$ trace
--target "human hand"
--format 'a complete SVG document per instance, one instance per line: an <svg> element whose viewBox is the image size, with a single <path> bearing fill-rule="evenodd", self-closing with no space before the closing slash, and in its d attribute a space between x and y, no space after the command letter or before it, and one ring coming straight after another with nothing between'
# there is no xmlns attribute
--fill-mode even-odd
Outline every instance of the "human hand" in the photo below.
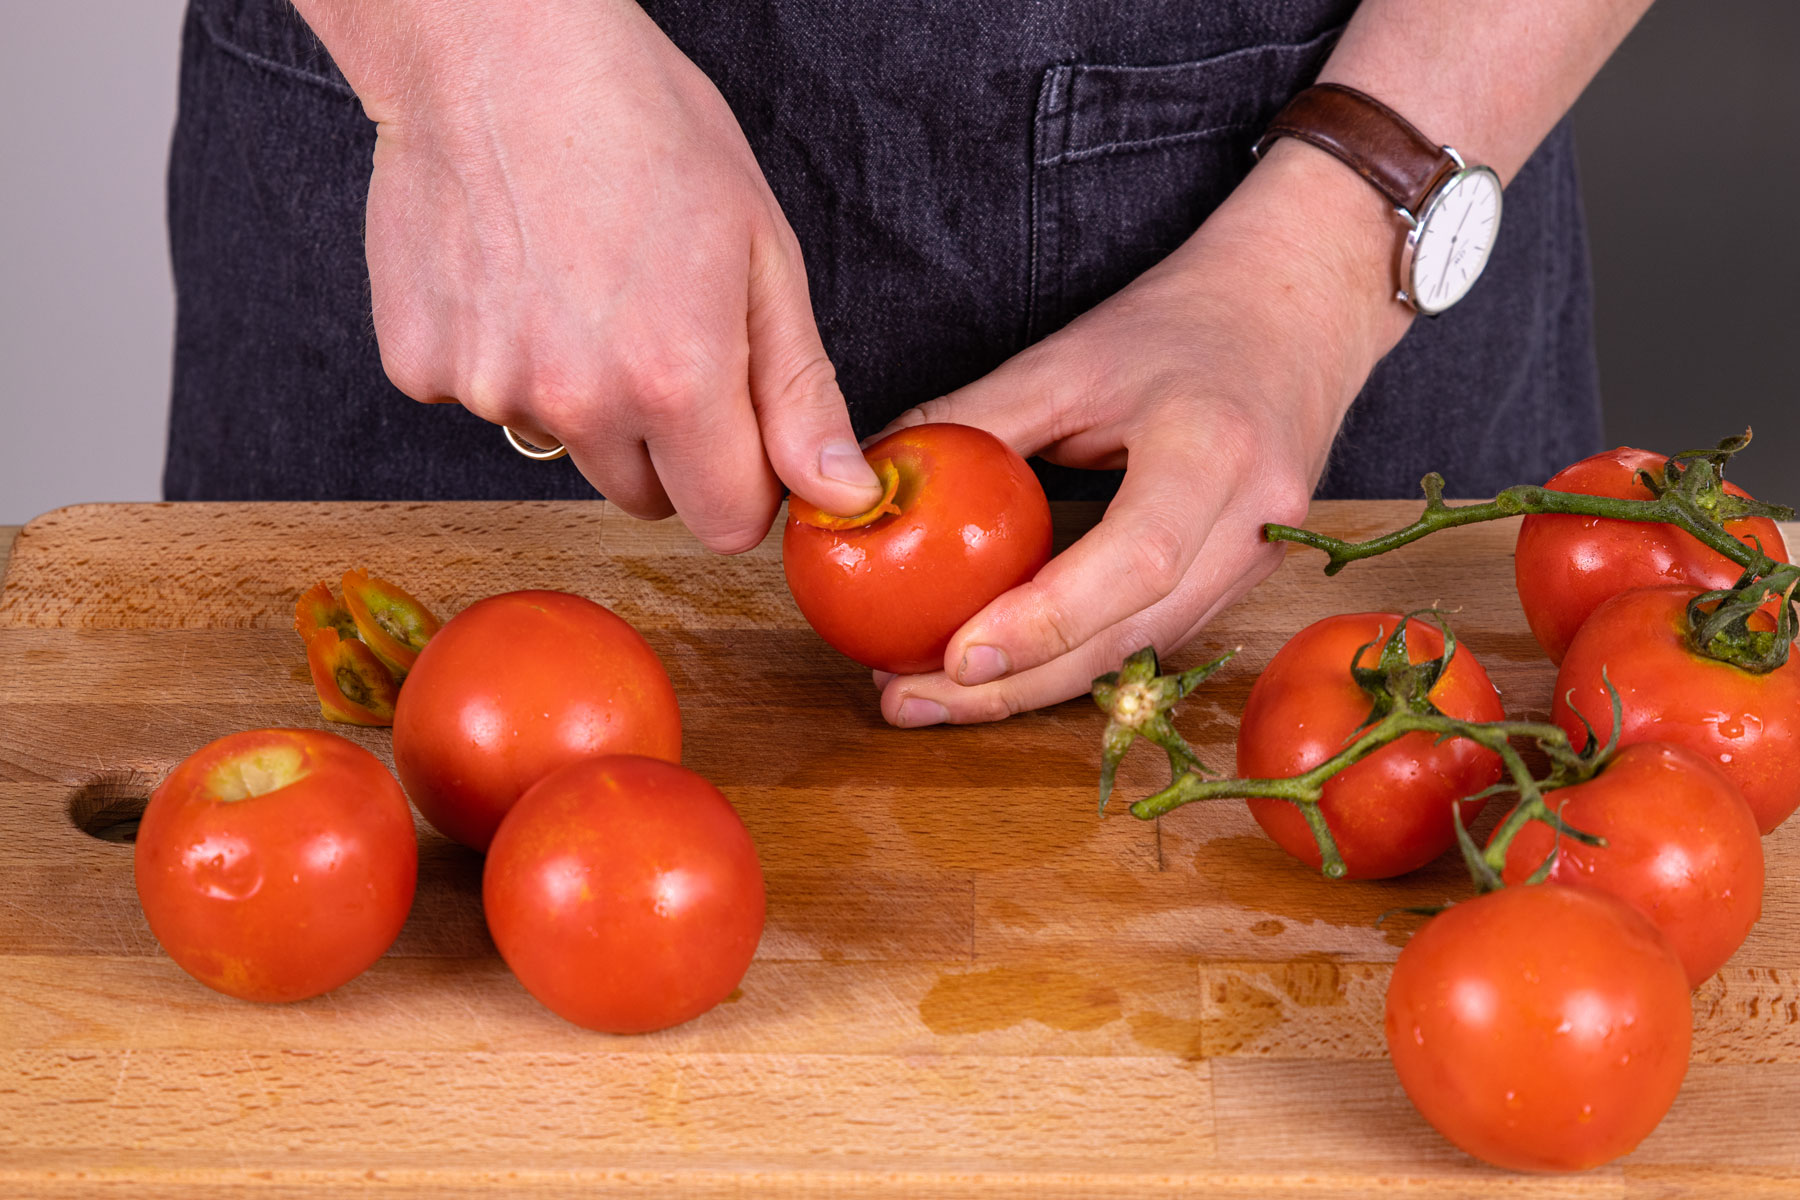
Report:
<svg viewBox="0 0 1800 1200"><path fill-rule="evenodd" d="M300 0L298 8L327 44L379 128L366 219L375 330L385 370L398 389L419 401L454 401L540 445L564 442L578 468L611 501L640 518L679 512L701 542L726 553L749 549L765 535L781 498L781 482L828 511L858 512L879 498L874 475L860 453L812 316L800 249L730 109L710 82L631 0L545 0L500 6L459 0Z"/></svg>
<svg viewBox="0 0 1800 1200"><path fill-rule="evenodd" d="M875 675L886 720L902 726L991 720L1070 698L1145 644L1173 650L1275 568L1284 552L1261 538L1264 523L1301 521L1342 417L1375 363L1406 330L1411 314L1391 297L1391 216L1368 185L1316 150L1284 141L1185 245L1118 294L970 386L902 414L895 427L930 421L960 422L990 430L1022 453L1081 468L1126 468L1124 482L1100 524L1045 567L1033 581L998 597L951 638L943 672L917 676Z"/></svg>

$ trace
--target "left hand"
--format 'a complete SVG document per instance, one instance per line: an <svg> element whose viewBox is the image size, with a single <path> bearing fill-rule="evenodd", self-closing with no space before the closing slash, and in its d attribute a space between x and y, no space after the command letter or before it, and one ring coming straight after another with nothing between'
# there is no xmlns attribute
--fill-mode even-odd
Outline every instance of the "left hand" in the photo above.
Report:
<svg viewBox="0 0 1800 1200"><path fill-rule="evenodd" d="M1073 697L1145 644L1172 651L1274 569L1284 552L1260 536L1265 522L1301 523L1341 418L1374 365L1408 327L1411 313L1391 298L1393 225L1372 191L1340 164L1311 148L1283 141L1183 247L1110 299L985 377L902 415L891 427L951 421L987 429L1022 453L1082 468L1126 468L1124 482L1101 522L1027 583L995 599L951 638L942 672L916 676L876 675L885 719L899 726L992 720Z"/></svg>

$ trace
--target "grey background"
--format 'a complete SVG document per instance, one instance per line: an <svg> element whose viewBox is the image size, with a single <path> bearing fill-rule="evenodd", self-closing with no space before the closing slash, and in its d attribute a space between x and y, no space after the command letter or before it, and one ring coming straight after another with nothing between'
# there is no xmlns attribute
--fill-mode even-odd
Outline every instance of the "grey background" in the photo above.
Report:
<svg viewBox="0 0 1800 1200"><path fill-rule="evenodd" d="M158 498L170 379L172 296L163 218L163 177L174 110L182 0L0 0L0 288L0 523L18 524L49 508L80 501Z"/></svg>
<svg viewBox="0 0 1800 1200"><path fill-rule="evenodd" d="M1757 427L1757 445L1733 468L1732 477L1765 498L1800 502L1800 423L1792 348L1800 345L1800 226L1792 217L1800 190L1800 7L1789 0L1666 0L1651 11L1576 109L1598 291L1598 341L1610 439L1666 451L1708 444L1748 423ZM167 404L172 304L163 222L163 170L173 115L182 0L6 0L0 16L0 332L0 524L16 524L52 507L83 501L157 499Z"/></svg>
<svg viewBox="0 0 1800 1200"><path fill-rule="evenodd" d="M1708 445L1751 424L1756 442L1731 468L1730 477L1763 499L1800 506L1800 223L1800 7L1790 0L1675 0L1654 6L1575 108L1597 290L1597 336L1608 433L1612 440L1670 452Z"/></svg>

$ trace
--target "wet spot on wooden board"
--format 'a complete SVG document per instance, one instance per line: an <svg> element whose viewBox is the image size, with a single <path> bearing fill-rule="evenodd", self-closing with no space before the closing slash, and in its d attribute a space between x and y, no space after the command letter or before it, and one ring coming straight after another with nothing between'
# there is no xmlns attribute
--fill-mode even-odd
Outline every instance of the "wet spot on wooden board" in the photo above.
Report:
<svg viewBox="0 0 1800 1200"><path fill-rule="evenodd" d="M983 971L941 975L920 1002L919 1014L926 1026L936 1034L968 1034L1006 1028L1031 1020L1065 1032L1093 1031L1122 1018L1122 1007L1118 991L1105 983L1072 973L1049 968L1002 966Z"/></svg>
<svg viewBox="0 0 1800 1200"><path fill-rule="evenodd" d="M1204 1019L1177 1017L1153 1010L1130 1014L1127 1023L1134 1040L1148 1049L1169 1054L1187 1061L1197 1061L1205 1056L1206 1031Z"/></svg>
<svg viewBox="0 0 1800 1200"><path fill-rule="evenodd" d="M1297 861L1265 836L1221 836L1198 845L1192 861L1201 887L1227 903L1268 916L1250 925L1250 933L1271 938L1295 931L1292 927L1316 922L1340 928L1379 929L1385 942L1404 947L1418 922L1394 910L1438 905L1468 893L1466 869L1451 855L1398 879L1347 882L1327 880Z"/></svg>

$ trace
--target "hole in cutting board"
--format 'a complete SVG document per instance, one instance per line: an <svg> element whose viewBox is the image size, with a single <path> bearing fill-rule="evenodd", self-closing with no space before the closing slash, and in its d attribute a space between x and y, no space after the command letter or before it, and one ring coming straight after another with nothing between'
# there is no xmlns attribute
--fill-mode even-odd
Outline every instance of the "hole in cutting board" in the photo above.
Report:
<svg viewBox="0 0 1800 1200"><path fill-rule="evenodd" d="M98 840L120 844L130 844L135 842L140 821L154 787L154 780L143 772L121 769L103 772L72 791L68 803L70 821L82 832Z"/></svg>

